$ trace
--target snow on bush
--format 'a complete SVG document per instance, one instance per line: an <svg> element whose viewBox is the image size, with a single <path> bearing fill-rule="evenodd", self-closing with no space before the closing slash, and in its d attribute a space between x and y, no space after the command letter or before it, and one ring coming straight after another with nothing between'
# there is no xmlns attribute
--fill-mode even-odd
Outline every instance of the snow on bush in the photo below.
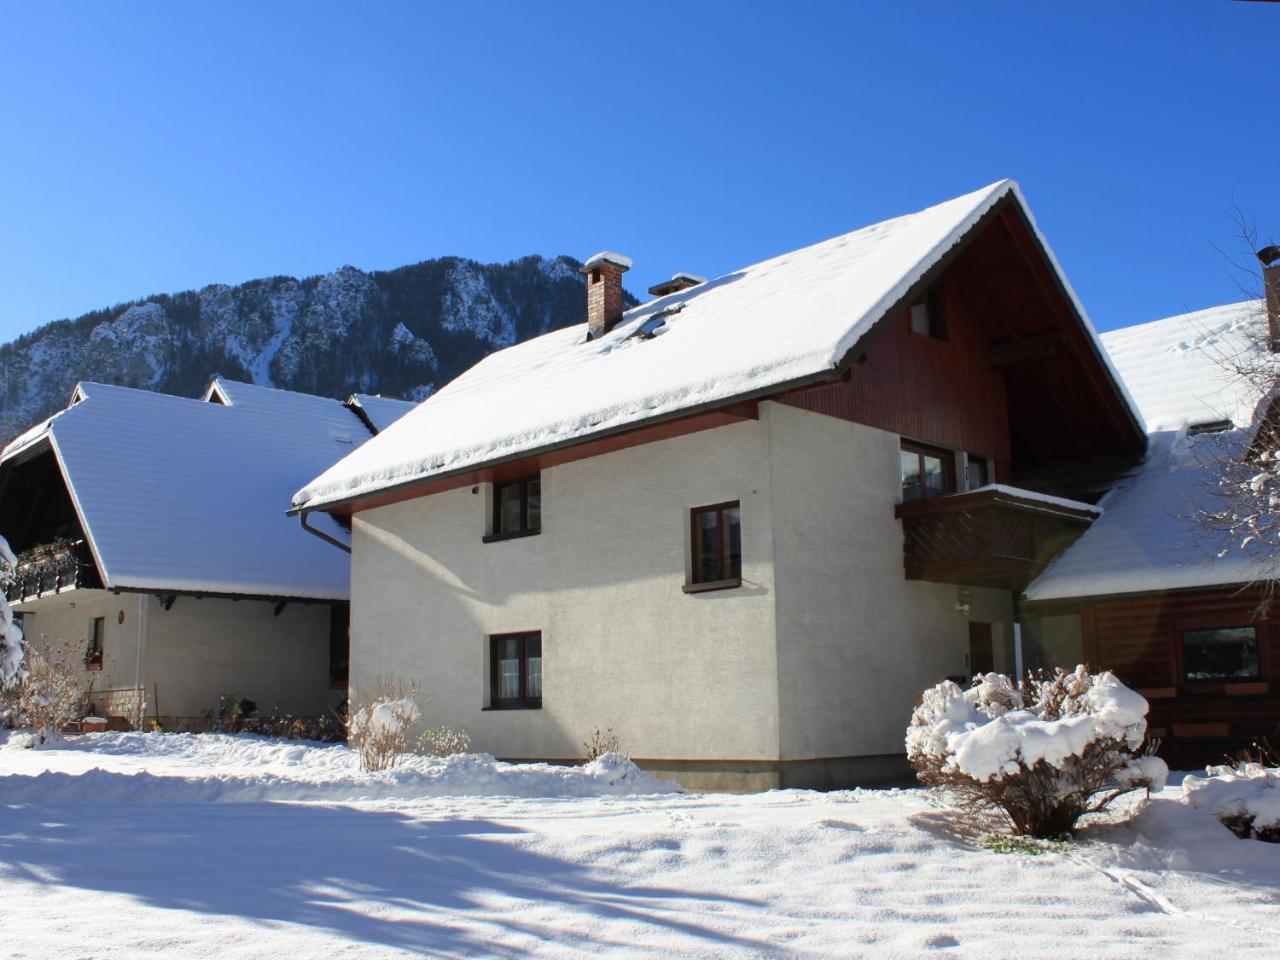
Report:
<svg viewBox="0 0 1280 960"><path fill-rule="evenodd" d="M87 711L88 686L81 677L78 651L63 643L46 653L27 651L27 664L16 687L9 692L10 716L17 726L30 728L40 744L59 738L64 728L83 717Z"/></svg>
<svg viewBox="0 0 1280 960"><path fill-rule="evenodd" d="M603 730L597 727L593 731L590 737L582 743L588 763L609 755L616 755L625 758L629 757L629 752L626 748L620 736L610 727Z"/></svg>
<svg viewBox="0 0 1280 960"><path fill-rule="evenodd" d="M1009 818L1015 833L1053 839L1069 832L1083 814L1099 812L1119 796L1132 790L1162 786L1168 770L1159 758L1139 754L1146 734L1147 701L1108 672L1093 674L1081 666L1074 671L1034 676L1020 683L996 672L976 677L967 691L948 680L924 692L905 736L908 757L923 784L951 794L970 816L998 808Z"/></svg>
<svg viewBox="0 0 1280 960"><path fill-rule="evenodd" d="M373 699L353 710L348 721L348 742L359 753L363 770L370 772L391 769L406 750L410 730L420 717L416 687L411 685L407 692L403 684L380 680Z"/></svg>
<svg viewBox="0 0 1280 960"><path fill-rule="evenodd" d="M1189 775L1182 781L1183 800L1194 808L1210 813L1241 838L1252 838L1269 842L1280 842L1280 768L1269 768L1257 763L1242 763L1235 766L1209 766L1204 776Z"/></svg>
<svg viewBox="0 0 1280 960"><path fill-rule="evenodd" d="M416 742L415 752L424 756L443 757L466 754L470 747L470 736L465 730L452 728L445 725L427 728Z"/></svg>
<svg viewBox="0 0 1280 960"><path fill-rule="evenodd" d="M12 610L4 594L0 590L0 690L8 689L21 680L24 674L23 662L24 654L22 629L14 620ZM0 585L10 581L17 566L17 560L6 540L0 536Z"/></svg>

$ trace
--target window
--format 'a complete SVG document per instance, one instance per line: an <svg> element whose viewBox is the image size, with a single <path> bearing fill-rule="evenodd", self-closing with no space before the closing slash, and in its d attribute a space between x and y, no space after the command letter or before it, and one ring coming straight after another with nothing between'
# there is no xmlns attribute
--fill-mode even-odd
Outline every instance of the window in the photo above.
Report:
<svg viewBox="0 0 1280 960"><path fill-rule="evenodd" d="M923 299L910 307L909 316L910 329L913 334L939 340L947 340L946 320L942 299L937 290L933 290Z"/></svg>
<svg viewBox="0 0 1280 960"><path fill-rule="evenodd" d="M536 476L513 481L494 484L492 533L483 539L488 542L540 533L541 520L540 477Z"/></svg>
<svg viewBox="0 0 1280 960"><path fill-rule="evenodd" d="M741 586L741 526L739 501L734 501L710 506L696 508L691 511L691 583L685 586L686 592Z"/></svg>
<svg viewBox="0 0 1280 960"><path fill-rule="evenodd" d="M1210 421L1192 424L1187 428L1187 436L1193 436L1225 432L1231 429L1233 425L1231 420L1222 420Z"/></svg>
<svg viewBox="0 0 1280 960"><path fill-rule="evenodd" d="M97 617L92 619L89 631L89 636L85 656L85 667L89 670L101 670L103 666L103 650L105 634L105 617Z"/></svg>
<svg viewBox="0 0 1280 960"><path fill-rule="evenodd" d="M967 489L971 490L986 486L991 482L990 477L989 463L985 458L969 455L967 463Z"/></svg>
<svg viewBox="0 0 1280 960"><path fill-rule="evenodd" d="M914 444L904 441L901 446L900 461L902 492L902 501L906 502L950 494L954 489L954 457L952 452Z"/></svg>
<svg viewBox="0 0 1280 960"><path fill-rule="evenodd" d="M1254 680L1261 678L1256 630L1251 626L1186 630L1182 634L1182 658L1184 678L1189 681Z"/></svg>
<svg viewBox="0 0 1280 960"><path fill-rule="evenodd" d="M542 662L541 633L531 633L496 635L490 636L490 707L494 709L535 709L541 707L542 693Z"/></svg>

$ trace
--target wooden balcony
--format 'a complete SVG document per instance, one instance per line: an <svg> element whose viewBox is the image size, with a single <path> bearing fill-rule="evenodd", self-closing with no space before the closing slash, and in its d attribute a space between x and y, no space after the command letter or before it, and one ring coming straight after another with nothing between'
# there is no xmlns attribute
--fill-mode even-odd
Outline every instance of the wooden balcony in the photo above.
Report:
<svg viewBox="0 0 1280 960"><path fill-rule="evenodd" d="M28 552L19 558L18 565L11 580L5 587L6 596L10 603L20 603L77 589L100 588L101 582L89 548L84 539L58 544Z"/></svg>
<svg viewBox="0 0 1280 960"><path fill-rule="evenodd" d="M902 520L904 536L904 566L907 579L1021 591L1050 561L1077 539L1101 512L1087 504L1047 497L1010 487L990 486L968 492L898 504L894 514Z"/></svg>

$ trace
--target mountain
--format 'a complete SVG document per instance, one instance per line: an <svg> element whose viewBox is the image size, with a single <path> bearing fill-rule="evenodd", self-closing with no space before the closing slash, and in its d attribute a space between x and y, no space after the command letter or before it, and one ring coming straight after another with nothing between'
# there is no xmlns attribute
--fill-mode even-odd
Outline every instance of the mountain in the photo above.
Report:
<svg viewBox="0 0 1280 960"><path fill-rule="evenodd" d="M191 396L199 395L213 374L338 398L359 391L420 400L492 351L562 326L585 322L585 297L576 259L530 256L504 264L483 264L450 256L388 271L365 272L347 265L329 274L301 279L283 276L155 296L46 325L0 348L0 439L6 439L65 405L77 380L92 380Z"/></svg>

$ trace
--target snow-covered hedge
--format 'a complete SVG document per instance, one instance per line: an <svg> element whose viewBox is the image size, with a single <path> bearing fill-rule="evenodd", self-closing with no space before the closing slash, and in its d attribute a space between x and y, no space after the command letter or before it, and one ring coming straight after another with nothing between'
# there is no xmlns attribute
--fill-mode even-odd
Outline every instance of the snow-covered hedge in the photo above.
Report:
<svg viewBox="0 0 1280 960"><path fill-rule="evenodd" d="M1146 734L1147 701L1108 672L1093 674L1080 665L1076 670L1032 677L1020 683L996 672L976 677L967 690L948 680L924 692L905 736L908 756L923 784L952 793L968 813L999 809L1007 815L1016 833L1058 838L1071 830L1082 815L1102 810L1115 798L1132 790L1162 786L1168 770L1160 759L1140 754Z"/></svg>
<svg viewBox="0 0 1280 960"><path fill-rule="evenodd" d="M1206 776L1187 775L1182 784L1183 798L1191 807L1209 812L1240 837L1257 839L1269 842L1280 842L1280 769L1267 767L1256 763L1242 763L1237 766L1213 766L1206 768Z"/></svg>

